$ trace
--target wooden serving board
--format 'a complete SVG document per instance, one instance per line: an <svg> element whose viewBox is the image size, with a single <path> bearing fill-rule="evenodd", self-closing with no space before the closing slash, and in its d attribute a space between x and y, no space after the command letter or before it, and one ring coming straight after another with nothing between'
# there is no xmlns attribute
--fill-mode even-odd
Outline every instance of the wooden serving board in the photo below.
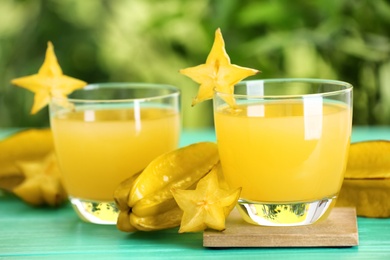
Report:
<svg viewBox="0 0 390 260"><path fill-rule="evenodd" d="M246 223L241 217L238 211L234 209L226 221L226 229L221 232L209 230L205 231L203 235L203 246L206 247L346 247L357 246L359 242L358 237L357 220L355 208L340 208L336 207L332 211L328 218L324 221L312 225L292 227L268 227L258 226Z"/></svg>

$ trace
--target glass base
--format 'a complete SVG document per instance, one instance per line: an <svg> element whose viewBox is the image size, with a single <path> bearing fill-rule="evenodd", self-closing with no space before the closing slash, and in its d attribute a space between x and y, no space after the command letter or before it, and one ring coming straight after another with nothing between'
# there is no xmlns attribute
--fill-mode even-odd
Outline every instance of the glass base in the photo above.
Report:
<svg viewBox="0 0 390 260"><path fill-rule="evenodd" d="M326 198L317 201L294 203L265 203L242 200L241 198L238 202L238 208L240 213L245 221L252 224L264 226L299 226L312 224L318 221L326 219L334 205L336 201L336 197Z"/></svg>
<svg viewBox="0 0 390 260"><path fill-rule="evenodd" d="M87 222L96 224L111 225L115 225L117 222L117 218L119 213L119 209L116 206L115 202L108 202L94 201L86 200L75 198L70 198L71 203L74 209L81 219Z"/></svg>

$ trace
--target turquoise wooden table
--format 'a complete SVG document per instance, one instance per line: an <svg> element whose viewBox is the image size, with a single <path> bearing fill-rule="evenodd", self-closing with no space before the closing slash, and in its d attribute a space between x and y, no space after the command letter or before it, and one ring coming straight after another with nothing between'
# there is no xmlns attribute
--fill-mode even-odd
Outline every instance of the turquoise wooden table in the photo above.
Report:
<svg viewBox="0 0 390 260"><path fill-rule="evenodd" d="M341 248L245 248L209 249L202 246L202 233L184 234L178 234L177 229L173 229L156 232L140 232L129 234L118 231L115 226L104 226L85 223L79 220L68 204L58 209L40 208L33 208L8 195L0 195L0 259L5 259L17 257L23 258L50 259L151 259L159 258L174 259L210 258L217 259L282 259L390 259L390 218L380 219L358 217L358 224L360 245L355 247ZM375 128L361 127L353 129L353 141L376 139L383 139L390 140L390 127ZM183 131L181 145L185 145L199 141L215 141L215 135L212 129ZM13 129L0 130L0 139L12 133Z"/></svg>

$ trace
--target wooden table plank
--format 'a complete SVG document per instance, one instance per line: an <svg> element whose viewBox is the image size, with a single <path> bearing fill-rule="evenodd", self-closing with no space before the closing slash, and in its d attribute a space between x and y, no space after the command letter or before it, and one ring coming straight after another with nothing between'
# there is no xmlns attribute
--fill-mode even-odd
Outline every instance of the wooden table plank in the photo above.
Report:
<svg viewBox="0 0 390 260"><path fill-rule="evenodd" d="M206 247L344 247L355 246L359 244L356 213L355 208L334 208L326 221L311 225L292 227L269 227L257 226L246 223L241 217L238 211L234 210L226 221L226 230L222 232L212 231L205 231L203 237L203 245Z"/></svg>

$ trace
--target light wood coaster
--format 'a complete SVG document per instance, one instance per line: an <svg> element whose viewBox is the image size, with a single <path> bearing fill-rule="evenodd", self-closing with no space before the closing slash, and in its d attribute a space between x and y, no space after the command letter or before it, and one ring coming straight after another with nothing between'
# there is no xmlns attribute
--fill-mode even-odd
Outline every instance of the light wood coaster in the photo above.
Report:
<svg viewBox="0 0 390 260"><path fill-rule="evenodd" d="M358 237L357 220L355 208L341 208L335 207L326 220L319 223L305 226L289 227L267 227L252 225L245 222L241 217L238 211L234 209L226 221L226 229L221 232L209 230L205 231L203 235L203 246L206 247L346 247L357 246L359 242Z"/></svg>

